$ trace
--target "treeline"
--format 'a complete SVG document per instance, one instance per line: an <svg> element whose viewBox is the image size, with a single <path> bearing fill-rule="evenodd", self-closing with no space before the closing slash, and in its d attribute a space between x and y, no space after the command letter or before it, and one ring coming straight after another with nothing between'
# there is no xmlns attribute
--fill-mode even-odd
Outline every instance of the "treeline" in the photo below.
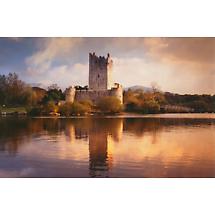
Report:
<svg viewBox="0 0 215 215"><path fill-rule="evenodd" d="M17 74L13 73L6 75L0 75L0 112L6 111L7 108L12 107L24 107L29 115L42 115L59 114L64 116L79 115L94 113L118 113L122 111L131 112L135 112L145 114L151 113L186 112L196 112L200 113L207 112L215 112L215 95L183 95L168 93L163 93L154 86L151 91L145 92L142 90L129 90L124 92L123 97L123 101L124 105L122 106L117 98L113 97L105 97L94 103L90 100L86 100L78 102L70 103L65 103L65 93L56 84L52 85L46 90L39 88L30 86L18 78Z"/></svg>
<svg viewBox="0 0 215 215"><path fill-rule="evenodd" d="M200 113L207 112L212 113L210 112L215 112L215 95L205 95L207 94L200 95L191 95L187 94L183 95L169 93L165 93L164 95L167 103L171 105L178 105L191 108L193 111L194 112Z"/></svg>
<svg viewBox="0 0 215 215"><path fill-rule="evenodd" d="M24 82L19 79L17 74L13 73L11 73L7 75L0 75L0 103L1 105L10 106L15 106L30 105L32 102L32 88Z"/></svg>
<svg viewBox="0 0 215 215"><path fill-rule="evenodd" d="M139 90L134 91L130 90L124 92L124 101L125 111L132 112L137 112L145 114L152 113L165 113L184 112L188 112L203 113L208 112L210 113L215 112L215 95L190 95L188 94L182 95L170 93L168 92L164 93L154 88L151 92L146 92Z"/></svg>
<svg viewBox="0 0 215 215"><path fill-rule="evenodd" d="M124 100L124 103L125 111L132 112L136 112L145 114L154 113L159 113L161 109L161 106L166 104L166 102L164 94L155 89L151 92L145 92L142 90L134 90L136 91L131 90L125 91L123 96Z"/></svg>

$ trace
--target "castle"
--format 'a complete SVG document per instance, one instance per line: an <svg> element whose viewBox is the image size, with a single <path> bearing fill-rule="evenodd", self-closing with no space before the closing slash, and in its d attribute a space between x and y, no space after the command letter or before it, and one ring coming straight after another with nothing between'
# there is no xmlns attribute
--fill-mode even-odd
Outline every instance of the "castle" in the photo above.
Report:
<svg viewBox="0 0 215 215"><path fill-rule="evenodd" d="M96 102L101 98L108 96L113 96L119 99L122 105L123 101L123 90L122 85L121 85L117 83L113 84L112 79L113 60L111 59L110 54L107 54L107 57L101 56L96 56L95 53L89 53L89 87L82 88L72 87L67 88L66 91L65 96L66 102L71 102L85 100L90 100L95 103Z"/></svg>

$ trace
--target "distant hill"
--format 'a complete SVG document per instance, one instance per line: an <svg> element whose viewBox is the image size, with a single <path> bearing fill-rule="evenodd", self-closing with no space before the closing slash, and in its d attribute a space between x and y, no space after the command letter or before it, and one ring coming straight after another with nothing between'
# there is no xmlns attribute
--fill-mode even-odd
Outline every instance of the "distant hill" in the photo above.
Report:
<svg viewBox="0 0 215 215"><path fill-rule="evenodd" d="M134 91L139 90L143 90L145 92L151 92L152 90L152 88L139 85L134 85L136 86L133 86L125 88L123 89L126 91L130 90Z"/></svg>
<svg viewBox="0 0 215 215"><path fill-rule="evenodd" d="M45 94L46 92L46 90L42 88L38 87L32 87L32 90L35 92L41 93Z"/></svg>
<svg viewBox="0 0 215 215"><path fill-rule="evenodd" d="M47 86L43 85L45 84L39 83L32 83L30 84L32 88L37 87L43 89L47 89Z"/></svg>

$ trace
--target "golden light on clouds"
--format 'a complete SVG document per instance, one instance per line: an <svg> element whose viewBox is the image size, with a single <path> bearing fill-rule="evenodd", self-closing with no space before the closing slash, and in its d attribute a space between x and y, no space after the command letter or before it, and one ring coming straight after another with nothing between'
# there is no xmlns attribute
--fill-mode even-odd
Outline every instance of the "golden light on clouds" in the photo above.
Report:
<svg viewBox="0 0 215 215"><path fill-rule="evenodd" d="M161 88L164 91L179 93L215 94L215 38L176 38L122 37L94 37L68 38L9 38L9 49L3 50L2 53L6 53L11 52L9 56L14 54L16 63L25 65L17 65L7 70L19 73L22 79L30 83L38 82L47 85L56 83L64 89L70 85L88 85L88 52L94 52L98 55L105 55L109 52L114 60L114 69L113 74L115 82L122 83L124 87L128 87L136 85L141 85L149 87L152 82L156 82ZM16 47L19 43L22 50L24 59L22 59L20 50ZM13 65L10 57L9 67ZM4 57L4 65L8 58ZM16 70L20 66L22 70ZM28 47L28 52L25 51Z"/></svg>

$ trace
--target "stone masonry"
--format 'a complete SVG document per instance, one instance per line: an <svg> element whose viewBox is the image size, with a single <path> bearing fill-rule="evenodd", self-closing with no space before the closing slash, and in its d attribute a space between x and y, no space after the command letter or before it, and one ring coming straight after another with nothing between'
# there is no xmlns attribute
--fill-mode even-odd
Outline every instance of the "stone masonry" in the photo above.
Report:
<svg viewBox="0 0 215 215"><path fill-rule="evenodd" d="M77 90L75 87L70 87L66 89L66 102L71 102L85 100L93 100L91 101L96 102L101 98L107 96L113 96L117 97L120 101L122 104L123 102L123 89L121 85L117 83L113 84L112 81L112 77L113 61L110 56L110 54L107 54L107 57L101 56L96 56L95 53L89 53L89 87L90 88Z"/></svg>

